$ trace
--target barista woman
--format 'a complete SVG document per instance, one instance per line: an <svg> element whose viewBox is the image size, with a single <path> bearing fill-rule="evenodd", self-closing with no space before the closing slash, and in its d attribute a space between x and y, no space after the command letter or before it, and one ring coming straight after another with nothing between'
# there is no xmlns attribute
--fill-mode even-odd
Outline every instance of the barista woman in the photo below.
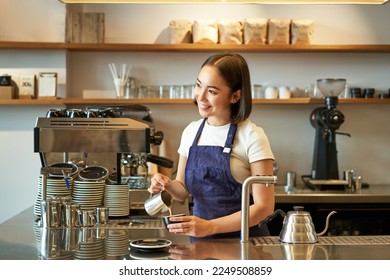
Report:
<svg viewBox="0 0 390 280"><path fill-rule="evenodd" d="M230 53L219 53L208 58L204 63L197 78L194 93L195 99L201 119L190 123L183 132L179 149L179 159L176 180L158 173L153 176L148 192L168 191L177 201L183 201L191 194L194 202L193 216L172 217L171 221L180 222L169 225L169 231L173 233L188 235L195 237L217 238L240 237L241 213L241 194L243 181L248 177L254 175L272 175L274 157L267 137L262 128L258 127L248 119L252 109L251 84L249 70L245 60L241 55ZM250 221L250 236L269 235L268 228L258 228L258 223L274 212L274 186L266 187L260 184L253 184L251 192Z"/></svg>

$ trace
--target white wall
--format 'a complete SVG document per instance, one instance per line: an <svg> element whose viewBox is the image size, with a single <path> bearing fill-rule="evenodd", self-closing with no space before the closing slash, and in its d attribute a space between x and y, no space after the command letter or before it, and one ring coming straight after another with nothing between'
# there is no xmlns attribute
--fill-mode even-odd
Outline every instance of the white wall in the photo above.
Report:
<svg viewBox="0 0 390 280"><path fill-rule="evenodd" d="M390 5L374 6L340 5L301 6L205 5L161 5L154 5L87 5L75 7L82 11L106 12L106 42L141 43L168 43L168 20L183 18L196 19L209 18L220 19L225 18L242 19L251 17L313 19L315 23L314 44L390 44L390 36L388 32ZM42 51L0 50L0 73L9 73L14 77L27 72L37 73L43 69L59 71L60 86L70 96L81 96L84 89L112 89L107 62L126 62L132 65L133 73L139 84L178 84L193 83L201 64L209 53L96 53L52 51ZM318 78L329 77L346 77L349 84L361 87L374 87L383 91L389 89L388 76L390 68L390 54L372 54L360 53L354 54L304 53L298 54L244 53L251 68L253 82L265 85L283 85L303 87ZM0 113L0 192L0 223L32 205L35 200L40 165L38 155L33 153L33 129L36 117L45 115L47 109L55 106L0 106ZM355 105L338 106L347 118L340 131L351 133L351 138L338 136L339 160L340 170L353 168L359 172L367 182L374 184L390 184L388 143L390 127L387 123L390 118L388 105ZM278 174L283 184L286 171L297 171L299 175L310 173L314 140L314 130L309 123L309 115L316 105L255 105L251 118L265 129L269 137L280 168ZM0 11L0 41L47 41L60 42L64 40L65 20L65 6L58 1L36 0L2 0L3 7ZM198 118L197 110L191 105L150 105L157 129L164 131L172 157L176 158L176 151L181 131L190 120Z"/></svg>
<svg viewBox="0 0 390 280"><path fill-rule="evenodd" d="M66 7L57 0L1 0L0 19L0 41L30 41L59 42L64 41L65 35L65 15Z"/></svg>

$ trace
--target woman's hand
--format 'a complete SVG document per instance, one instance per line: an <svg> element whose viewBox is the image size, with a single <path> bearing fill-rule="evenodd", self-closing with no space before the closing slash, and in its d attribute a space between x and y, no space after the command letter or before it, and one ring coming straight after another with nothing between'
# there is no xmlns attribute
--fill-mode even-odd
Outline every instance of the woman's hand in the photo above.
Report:
<svg viewBox="0 0 390 280"><path fill-rule="evenodd" d="M178 216L176 217L171 217L170 220L176 223L169 224L167 228L168 228L169 232L182 235L188 235L196 237L202 237L213 234L212 229L213 231L213 221L205 220L195 216Z"/></svg>
<svg viewBox="0 0 390 280"><path fill-rule="evenodd" d="M151 183L149 188L147 189L151 193L158 193L164 190L168 191L176 201L183 201L188 197L188 193L182 182L178 180L173 180L169 177L160 173L156 173L151 179Z"/></svg>
<svg viewBox="0 0 390 280"><path fill-rule="evenodd" d="M151 193L157 193L161 191L166 189L172 182L172 181L169 177L164 175L160 173L156 173L151 179L151 184L148 190Z"/></svg>

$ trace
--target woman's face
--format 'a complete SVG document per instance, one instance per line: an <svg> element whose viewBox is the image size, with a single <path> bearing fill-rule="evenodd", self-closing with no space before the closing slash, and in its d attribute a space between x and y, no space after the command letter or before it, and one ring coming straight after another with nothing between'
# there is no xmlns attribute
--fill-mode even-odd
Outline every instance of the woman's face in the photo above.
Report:
<svg viewBox="0 0 390 280"><path fill-rule="evenodd" d="M200 115L204 118L208 118L208 123L215 126L224 125L230 123L231 108L231 104L237 102L240 97L240 90L233 93L224 80L219 74L217 68L214 66L206 65L201 69L196 82L194 93Z"/></svg>

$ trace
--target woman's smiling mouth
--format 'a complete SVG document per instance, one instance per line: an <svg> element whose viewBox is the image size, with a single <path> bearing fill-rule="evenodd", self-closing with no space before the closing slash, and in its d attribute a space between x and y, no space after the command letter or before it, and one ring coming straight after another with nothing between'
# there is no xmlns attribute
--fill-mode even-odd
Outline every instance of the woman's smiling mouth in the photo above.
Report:
<svg viewBox="0 0 390 280"><path fill-rule="evenodd" d="M208 109L212 107L208 105L205 105L198 103L199 109L203 110L207 110Z"/></svg>

